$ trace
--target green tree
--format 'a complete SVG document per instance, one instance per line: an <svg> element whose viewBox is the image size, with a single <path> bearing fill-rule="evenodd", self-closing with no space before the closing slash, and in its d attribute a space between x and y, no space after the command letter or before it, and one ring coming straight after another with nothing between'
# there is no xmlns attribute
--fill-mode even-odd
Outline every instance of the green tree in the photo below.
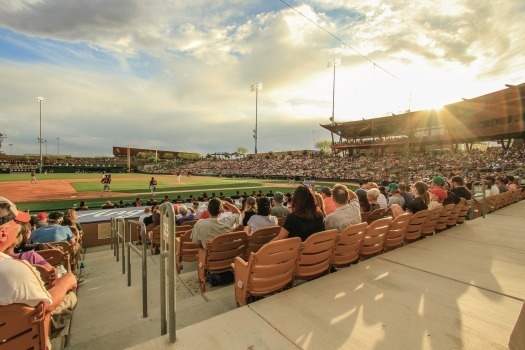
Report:
<svg viewBox="0 0 525 350"><path fill-rule="evenodd" d="M237 148L236 152L242 155L243 156L244 156L249 152L248 148L244 147L245 146L241 146Z"/></svg>
<svg viewBox="0 0 525 350"><path fill-rule="evenodd" d="M174 157L173 153L164 153L161 158L163 159L170 160L174 159Z"/></svg>
<svg viewBox="0 0 525 350"><path fill-rule="evenodd" d="M273 151L269 151L268 154L268 155L271 159L272 157L273 159L274 153Z"/></svg>
<svg viewBox="0 0 525 350"><path fill-rule="evenodd" d="M319 149L320 151L327 152L331 149L331 145L332 145L330 140L323 140L315 143L315 147Z"/></svg>

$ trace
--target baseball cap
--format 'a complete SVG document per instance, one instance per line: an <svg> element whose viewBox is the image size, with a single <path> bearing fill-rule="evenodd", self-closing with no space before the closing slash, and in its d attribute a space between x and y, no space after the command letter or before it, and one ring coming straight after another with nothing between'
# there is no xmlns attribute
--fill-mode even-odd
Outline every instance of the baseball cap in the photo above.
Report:
<svg viewBox="0 0 525 350"><path fill-rule="evenodd" d="M25 212L21 211L19 211L16 207L16 205L9 200L3 197L0 197L0 204L4 203L9 205L9 209L14 216L14 220L21 222L29 222L31 218L29 214Z"/></svg>
<svg viewBox="0 0 525 350"><path fill-rule="evenodd" d="M433 178L432 182L438 184L438 185L442 185L445 184L445 180L441 177L437 176Z"/></svg>
<svg viewBox="0 0 525 350"><path fill-rule="evenodd" d="M284 201L284 197L283 193L279 192L276 192L273 197L273 199L275 202L282 203Z"/></svg>
<svg viewBox="0 0 525 350"><path fill-rule="evenodd" d="M389 192L394 189L399 189L399 186L395 183L390 183L386 189L386 192Z"/></svg>
<svg viewBox="0 0 525 350"><path fill-rule="evenodd" d="M427 192L437 195L437 196L442 199L446 199L448 195L446 191L442 189L431 189Z"/></svg>
<svg viewBox="0 0 525 350"><path fill-rule="evenodd" d="M47 213L45 212L40 212L35 216L39 219L46 219L47 217Z"/></svg>

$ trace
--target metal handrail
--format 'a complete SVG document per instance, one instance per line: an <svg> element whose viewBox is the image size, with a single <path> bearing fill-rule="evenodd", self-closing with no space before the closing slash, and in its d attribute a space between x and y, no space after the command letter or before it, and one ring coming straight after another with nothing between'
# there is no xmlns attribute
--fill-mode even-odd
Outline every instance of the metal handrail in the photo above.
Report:
<svg viewBox="0 0 525 350"><path fill-rule="evenodd" d="M169 325L169 342L174 343L176 339L175 318L176 320L175 311L176 307L175 276L175 217L173 207L171 203L167 202L160 206L161 215L160 246L160 285L161 319L161 335L165 335ZM169 324L166 319L166 258L168 262L168 301Z"/></svg>
<svg viewBox="0 0 525 350"><path fill-rule="evenodd" d="M125 234L125 219L121 217L111 218L112 228L111 233L113 237L112 241L114 246L114 256L116 256L116 261L119 262L119 238L121 239L122 245L121 250L122 248L122 274L125 274Z"/></svg>
<svg viewBox="0 0 525 350"><path fill-rule="evenodd" d="M128 220L128 230L127 255L128 287L131 286L131 252L132 250L140 256L142 261L142 284L143 318L146 318L148 314L147 301L147 262L146 255L147 257L146 238L146 227L144 223L134 220ZM141 231L142 249L140 249L132 243L132 226L140 227Z"/></svg>

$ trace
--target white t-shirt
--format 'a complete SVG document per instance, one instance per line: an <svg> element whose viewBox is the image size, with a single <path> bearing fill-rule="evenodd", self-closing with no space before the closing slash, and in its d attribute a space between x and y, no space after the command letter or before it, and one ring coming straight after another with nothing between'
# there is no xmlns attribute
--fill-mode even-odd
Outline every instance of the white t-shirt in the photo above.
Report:
<svg viewBox="0 0 525 350"><path fill-rule="evenodd" d="M45 307L52 304L52 299L48 291L46 290L37 270L26 261L14 259L4 253L0 253L0 305L9 305L15 303L21 303L33 307L37 306L40 302L44 302Z"/></svg>
<svg viewBox="0 0 525 350"><path fill-rule="evenodd" d="M382 194L380 194L377 200L379 205L380 205L380 208L385 209L387 209L388 205L386 197Z"/></svg>

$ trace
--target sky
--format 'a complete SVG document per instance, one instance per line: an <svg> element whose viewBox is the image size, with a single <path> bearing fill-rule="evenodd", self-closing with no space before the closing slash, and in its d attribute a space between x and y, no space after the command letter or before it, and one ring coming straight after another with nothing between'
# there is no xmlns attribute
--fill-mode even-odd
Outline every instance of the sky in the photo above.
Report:
<svg viewBox="0 0 525 350"><path fill-rule="evenodd" d="M230 0L1 0L0 5L0 133L7 135L1 150L8 154L39 154L40 105L34 98L41 95L47 99L41 105L43 153L79 156L111 156L113 145L197 153L234 152L239 146L254 151L253 131L257 112L258 152L314 149L317 141L330 139L330 133L318 125L329 122L333 108L335 122L367 119L412 110L433 108L505 88L505 84L525 83L525 2L521 0L382 0ZM341 58L340 66L327 67L328 61ZM252 92L250 86L260 82L263 90Z"/></svg>

